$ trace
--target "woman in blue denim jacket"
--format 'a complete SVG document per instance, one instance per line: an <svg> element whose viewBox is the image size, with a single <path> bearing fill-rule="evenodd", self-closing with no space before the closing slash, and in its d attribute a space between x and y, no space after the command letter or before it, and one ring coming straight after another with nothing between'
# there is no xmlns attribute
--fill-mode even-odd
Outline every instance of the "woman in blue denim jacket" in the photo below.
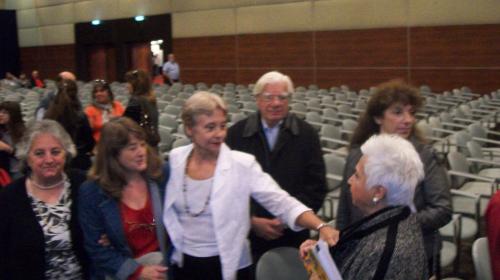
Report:
<svg viewBox="0 0 500 280"><path fill-rule="evenodd" d="M81 226L84 234L84 244L92 262L92 279L104 279L105 275L118 279L136 279L140 278L155 279L165 279L167 267L164 261L168 245L165 229L162 222L162 210L163 192L158 186L164 186L168 175L168 164L162 169L161 160L145 142L145 135L141 127L128 118L118 118L107 123L102 130L101 139L97 147L97 157L89 173L90 180L83 184L80 190L79 204L79 214ZM143 256L148 256L153 252L163 257L161 262L145 263L137 259Z"/></svg>

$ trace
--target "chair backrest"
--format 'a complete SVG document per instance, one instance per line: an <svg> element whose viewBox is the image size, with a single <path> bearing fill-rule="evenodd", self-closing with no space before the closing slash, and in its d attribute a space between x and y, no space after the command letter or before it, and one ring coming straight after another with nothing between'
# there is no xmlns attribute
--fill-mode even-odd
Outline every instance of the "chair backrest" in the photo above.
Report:
<svg viewBox="0 0 500 280"><path fill-rule="evenodd" d="M342 125L343 129L350 131L354 131L358 125L358 122L350 119L346 119L342 121Z"/></svg>
<svg viewBox="0 0 500 280"><path fill-rule="evenodd" d="M342 157L338 156L334 154L324 154L323 156L325 163L326 169L326 173L329 174L341 176L343 175L346 163L346 159ZM328 190L332 190L339 186L342 180L330 179L328 181Z"/></svg>
<svg viewBox="0 0 500 280"><path fill-rule="evenodd" d="M466 143L470 156L476 158L483 159L484 157L481 145L475 141L473 139L472 141L468 141L467 144Z"/></svg>
<svg viewBox="0 0 500 280"><path fill-rule="evenodd" d="M187 145L191 143L191 140L187 138L185 138L181 137L183 138L179 138L174 141L172 145L172 148L176 148L178 147Z"/></svg>
<svg viewBox="0 0 500 280"><path fill-rule="evenodd" d="M300 258L298 249L290 247L280 247L267 251L259 260L256 269L256 280L305 280L309 279L308 275Z"/></svg>
<svg viewBox="0 0 500 280"><path fill-rule="evenodd" d="M482 237L474 241L472 248L472 254L474 266L476 273L476 280L492 280L493 278L491 266L489 250L488 245L488 241L486 237Z"/></svg>
<svg viewBox="0 0 500 280"><path fill-rule="evenodd" d="M468 130L471 135L471 136L481 138L487 138L487 132L485 128L480 124L479 123L475 123L468 126Z"/></svg>
<svg viewBox="0 0 500 280"><path fill-rule="evenodd" d="M462 172L469 173L469 166L465 156L462 153L458 152L450 152L447 156L448 162L451 170ZM453 187L458 188L466 181L466 179L462 177L453 176L452 179Z"/></svg>
<svg viewBox="0 0 500 280"><path fill-rule="evenodd" d="M321 123L322 121L322 119L319 113L314 111L310 112L307 112L306 115L306 121L317 122Z"/></svg>

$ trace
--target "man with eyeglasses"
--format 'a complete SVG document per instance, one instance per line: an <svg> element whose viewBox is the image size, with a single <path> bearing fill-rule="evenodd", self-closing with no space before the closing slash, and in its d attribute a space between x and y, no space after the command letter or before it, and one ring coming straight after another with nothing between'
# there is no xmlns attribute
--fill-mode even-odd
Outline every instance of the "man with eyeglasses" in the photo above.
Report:
<svg viewBox="0 0 500 280"><path fill-rule="evenodd" d="M227 134L226 142L233 149L253 154L261 165L264 171L270 174L278 183L281 187L316 212L321 208L327 191L325 176L325 165L323 160L319 138L313 127L289 111L289 101L294 89L291 79L282 73L274 71L264 74L257 82L253 91L257 103L258 111L230 127ZM255 264L262 254L270 249L283 246L299 247L301 243L309 237L309 230L293 232L268 212L256 202L252 200L252 230L250 237L252 252Z"/></svg>

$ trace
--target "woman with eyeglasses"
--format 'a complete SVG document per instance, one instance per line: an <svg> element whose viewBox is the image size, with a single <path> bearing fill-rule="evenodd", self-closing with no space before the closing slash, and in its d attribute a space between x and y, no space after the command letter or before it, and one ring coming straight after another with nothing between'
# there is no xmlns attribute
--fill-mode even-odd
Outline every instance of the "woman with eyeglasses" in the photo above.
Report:
<svg viewBox="0 0 500 280"><path fill-rule="evenodd" d="M156 106L156 99L151 87L151 81L148 73L142 70L134 70L126 73L125 78L131 97L123 115L130 118L140 125L146 133L146 140L150 146L156 148L160 140L158 132L158 127L159 113Z"/></svg>
<svg viewBox="0 0 500 280"><path fill-rule="evenodd" d="M165 186L164 178L168 178L168 170L163 170L161 160L146 143L144 131L130 118L120 117L106 123L101 132L101 137L97 147L96 159L89 173L89 180L81 186L79 204L79 217L84 236L84 245L92 263L91 276L95 279L103 279L107 276L116 279L165 279L167 267L163 259L167 250L167 241L166 234L162 221L162 201L159 186Z"/></svg>
<svg viewBox="0 0 500 280"><path fill-rule="evenodd" d="M109 85L106 81L102 80L95 80L94 83L92 93L92 104L86 107L85 112L88 118L90 125L92 129L92 134L96 142L98 142L100 138L100 133L103 126L107 122L114 117L122 116L125 110L122 104L118 101L114 100L114 96L112 91Z"/></svg>

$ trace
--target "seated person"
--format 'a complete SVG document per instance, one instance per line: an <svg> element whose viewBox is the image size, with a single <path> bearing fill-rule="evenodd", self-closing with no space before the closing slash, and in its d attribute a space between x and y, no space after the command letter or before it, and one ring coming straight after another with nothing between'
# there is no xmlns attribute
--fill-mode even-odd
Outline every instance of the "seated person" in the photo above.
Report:
<svg viewBox="0 0 500 280"><path fill-rule="evenodd" d="M112 91L109 85L106 81L102 80L95 80L94 83L92 93L92 98L93 102L85 108L85 113L89 121L94 139L97 143L99 140L102 127L112 118L121 116L124 112L124 108L119 101L114 100L114 96Z"/></svg>
<svg viewBox="0 0 500 280"><path fill-rule="evenodd" d="M382 134L370 137L361 147L363 155L356 166L356 170L349 180L352 196L352 203L360 209L364 215L362 219L352 224L341 231L339 240L335 246L330 249L330 253L339 269L343 279L427 279L427 263L420 226L416 219L413 201L416 185L424 176L423 165L418 154L412 144L406 140L396 135ZM308 240L301 245L301 256L305 256L316 241Z"/></svg>

